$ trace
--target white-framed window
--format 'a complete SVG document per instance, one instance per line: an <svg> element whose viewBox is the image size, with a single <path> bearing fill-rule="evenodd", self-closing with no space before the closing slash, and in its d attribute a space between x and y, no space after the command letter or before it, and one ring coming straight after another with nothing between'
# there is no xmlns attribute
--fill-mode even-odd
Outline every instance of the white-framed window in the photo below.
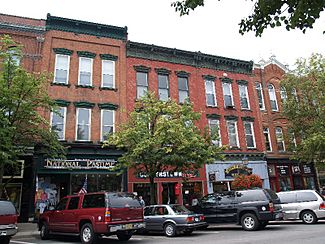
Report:
<svg viewBox="0 0 325 244"><path fill-rule="evenodd" d="M56 54L55 68L54 75L54 83L67 84L68 84L69 80L69 74L70 56L68 55Z"/></svg>
<svg viewBox="0 0 325 244"><path fill-rule="evenodd" d="M137 99L139 99L147 94L148 90L148 73L146 72L136 72L136 76L137 94Z"/></svg>
<svg viewBox="0 0 325 244"><path fill-rule="evenodd" d="M263 130L264 137L265 141L266 151L270 152L272 151L272 147L270 134L269 129L268 127L264 127Z"/></svg>
<svg viewBox="0 0 325 244"><path fill-rule="evenodd" d="M269 94L271 107L272 111L278 111L278 106L276 96L276 92L274 86L271 84L268 85L268 90Z"/></svg>
<svg viewBox="0 0 325 244"><path fill-rule="evenodd" d="M77 108L77 112L76 129L76 140L79 141L90 141L91 135L91 109L87 108Z"/></svg>
<svg viewBox="0 0 325 244"><path fill-rule="evenodd" d="M101 112L101 141L103 141L107 140L108 135L114 133L115 127L115 111L113 110L108 110L102 109Z"/></svg>
<svg viewBox="0 0 325 244"><path fill-rule="evenodd" d="M247 148L256 148L255 138L253 122L246 122L248 121L244 122L244 126L245 132L246 142Z"/></svg>
<svg viewBox="0 0 325 244"><path fill-rule="evenodd" d="M279 151L283 151L287 150L285 148L285 143L283 135L283 132L281 127L276 127L275 130L277 145L278 152Z"/></svg>
<svg viewBox="0 0 325 244"><path fill-rule="evenodd" d="M229 146L232 147L239 147L238 131L237 128L237 121L229 120L227 122L228 135L229 139Z"/></svg>
<svg viewBox="0 0 325 244"><path fill-rule="evenodd" d="M224 104L226 108L229 107L234 107L232 91L232 84L227 82L223 82L222 85L223 89L224 103Z"/></svg>
<svg viewBox="0 0 325 244"><path fill-rule="evenodd" d="M239 87L240 102L242 110L243 109L250 109L249 98L248 93L248 89L247 85L244 85L240 84Z"/></svg>
<svg viewBox="0 0 325 244"><path fill-rule="evenodd" d="M87 86L92 86L92 77L93 63L93 58L79 57L79 76L78 85Z"/></svg>
<svg viewBox="0 0 325 244"><path fill-rule="evenodd" d="M212 143L215 145L220 146L222 145L220 129L220 121L217 119L208 119L209 130L212 137L219 138L215 140L212 140Z"/></svg>
<svg viewBox="0 0 325 244"><path fill-rule="evenodd" d="M290 127L288 130L289 140L290 146L292 151L296 151L297 145L297 144L294 132L293 131Z"/></svg>
<svg viewBox="0 0 325 244"><path fill-rule="evenodd" d="M280 88L280 94L282 102L283 104L287 99L287 94L286 90L282 85Z"/></svg>
<svg viewBox="0 0 325 244"><path fill-rule="evenodd" d="M101 86L104 87L111 88L115 88L115 61L109 60L102 60L102 82Z"/></svg>
<svg viewBox="0 0 325 244"><path fill-rule="evenodd" d="M178 83L179 99L179 103L184 103L186 99L190 98L189 97L188 79L187 77L178 77Z"/></svg>
<svg viewBox="0 0 325 244"><path fill-rule="evenodd" d="M66 120L66 116L67 108L65 107L58 107L56 111L52 111L51 114L51 121L50 119L51 130L56 132L59 140L65 140L65 134Z"/></svg>
<svg viewBox="0 0 325 244"><path fill-rule="evenodd" d="M213 80L205 80L205 86L206 98L206 102L207 106L217 106L216 96L215 89L215 84Z"/></svg>
<svg viewBox="0 0 325 244"><path fill-rule="evenodd" d="M164 74L158 74L158 89L159 99L162 101L166 101L168 100L170 95L169 92L169 79L168 75Z"/></svg>
<svg viewBox="0 0 325 244"><path fill-rule="evenodd" d="M256 89L258 97L259 105L260 110L265 110L264 98L263 93L262 84L258 82L256 82Z"/></svg>

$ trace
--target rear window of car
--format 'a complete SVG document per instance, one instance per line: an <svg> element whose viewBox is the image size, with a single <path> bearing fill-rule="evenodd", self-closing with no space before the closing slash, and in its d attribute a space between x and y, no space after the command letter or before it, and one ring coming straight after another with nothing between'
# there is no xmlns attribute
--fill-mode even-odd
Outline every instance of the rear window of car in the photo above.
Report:
<svg viewBox="0 0 325 244"><path fill-rule="evenodd" d="M304 202L317 201L318 199L316 195L314 194L316 193L310 192L297 192L297 202Z"/></svg>
<svg viewBox="0 0 325 244"><path fill-rule="evenodd" d="M17 213L16 210L16 209L12 203L13 202L5 201L0 201L0 215L15 215Z"/></svg>
<svg viewBox="0 0 325 244"><path fill-rule="evenodd" d="M291 193L287 192L289 193L279 193L278 195L280 199L281 203L285 204L288 203L292 203L296 202L296 195L295 193Z"/></svg>
<svg viewBox="0 0 325 244"><path fill-rule="evenodd" d="M250 190L246 191L238 191L236 195L238 202L245 202L260 201L264 201L268 199L263 191L264 190Z"/></svg>
<svg viewBox="0 0 325 244"><path fill-rule="evenodd" d="M138 199L134 194L122 193L111 193L109 194L108 195L109 203L110 207L116 208L135 207L141 207L141 205Z"/></svg>
<svg viewBox="0 0 325 244"><path fill-rule="evenodd" d="M171 205L171 207L175 214L187 214L192 212L190 211L185 207L181 205Z"/></svg>
<svg viewBox="0 0 325 244"><path fill-rule="evenodd" d="M103 194L93 194L89 195L85 195L83 200L82 207L83 208L105 208L105 195Z"/></svg>

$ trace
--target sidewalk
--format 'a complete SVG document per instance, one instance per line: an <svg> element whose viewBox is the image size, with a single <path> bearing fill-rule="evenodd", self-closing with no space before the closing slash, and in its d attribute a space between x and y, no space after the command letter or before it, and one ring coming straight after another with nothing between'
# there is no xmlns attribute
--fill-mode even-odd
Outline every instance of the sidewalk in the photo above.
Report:
<svg viewBox="0 0 325 244"><path fill-rule="evenodd" d="M18 233L13 237L15 238L19 238L27 236L32 236L39 235L39 232L37 228L37 224L35 223L18 223Z"/></svg>

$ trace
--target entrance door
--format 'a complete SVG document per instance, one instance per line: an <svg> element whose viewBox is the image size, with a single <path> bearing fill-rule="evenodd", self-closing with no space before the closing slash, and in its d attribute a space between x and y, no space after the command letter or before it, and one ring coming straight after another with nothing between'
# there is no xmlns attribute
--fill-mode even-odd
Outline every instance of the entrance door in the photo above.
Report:
<svg viewBox="0 0 325 244"><path fill-rule="evenodd" d="M175 185L178 183L162 183L163 190L162 193L162 204L175 204L177 198L175 194Z"/></svg>

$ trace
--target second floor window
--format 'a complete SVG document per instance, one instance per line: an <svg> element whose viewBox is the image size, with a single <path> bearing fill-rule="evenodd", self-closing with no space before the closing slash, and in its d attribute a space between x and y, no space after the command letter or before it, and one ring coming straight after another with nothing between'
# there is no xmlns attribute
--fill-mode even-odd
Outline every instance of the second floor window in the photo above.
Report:
<svg viewBox="0 0 325 244"><path fill-rule="evenodd" d="M265 109L264 100L263 93L262 84L258 82L256 82L256 89L258 97L259 106L260 110L264 110Z"/></svg>
<svg viewBox="0 0 325 244"><path fill-rule="evenodd" d="M215 86L214 81L210 80L205 80L205 86L206 98L206 102L207 106L217 106L215 92Z"/></svg>
<svg viewBox="0 0 325 244"><path fill-rule="evenodd" d="M101 110L101 141L107 140L108 136L114 132L114 117L115 111L113 110Z"/></svg>
<svg viewBox="0 0 325 244"><path fill-rule="evenodd" d="M137 72L136 75L137 93L137 99L139 99L147 94L148 90L148 73L144 72Z"/></svg>
<svg viewBox="0 0 325 244"><path fill-rule="evenodd" d="M247 148L256 148L255 139L254 133L253 122L244 122L245 133Z"/></svg>
<svg viewBox="0 0 325 244"><path fill-rule="evenodd" d="M93 59L89 58L81 57L79 59L79 80L78 85L88 86L92 86L92 73Z"/></svg>
<svg viewBox="0 0 325 244"><path fill-rule="evenodd" d="M90 141L90 137L91 121L91 109L85 108L77 108L77 117L76 140L79 141Z"/></svg>
<svg viewBox="0 0 325 244"><path fill-rule="evenodd" d="M232 91L232 87L231 83L229 83L223 82L222 87L223 87L224 103L224 104L226 108L228 107L232 107L234 106L233 102Z"/></svg>
<svg viewBox="0 0 325 244"><path fill-rule="evenodd" d="M265 127L264 126L263 131L265 141L266 151L271 152L272 150L271 138L270 137L269 128Z"/></svg>
<svg viewBox="0 0 325 244"><path fill-rule="evenodd" d="M57 133L59 141L60 140L65 140L65 130L66 118L66 114L67 108L65 107L59 107L55 112L51 112L51 129Z"/></svg>
<svg viewBox="0 0 325 244"><path fill-rule="evenodd" d="M278 108L276 96L276 92L274 86L271 84L269 84L268 87L269 94L271 107L272 111L278 111Z"/></svg>
<svg viewBox="0 0 325 244"><path fill-rule="evenodd" d="M212 142L214 145L221 146L221 139L220 128L220 124L218 119L210 119L208 120L209 130L212 137Z"/></svg>
<svg viewBox="0 0 325 244"><path fill-rule="evenodd" d="M244 109L250 109L248 93L247 85L239 85L239 90L240 100L241 108Z"/></svg>
<svg viewBox="0 0 325 244"><path fill-rule="evenodd" d="M278 151L285 151L285 143L284 141L283 132L281 127L276 127L275 131L277 143L277 147Z"/></svg>
<svg viewBox="0 0 325 244"><path fill-rule="evenodd" d="M169 84L168 75L158 74L158 89L159 99L162 101L167 101L169 98Z"/></svg>
<svg viewBox="0 0 325 244"><path fill-rule="evenodd" d="M285 88L283 87L280 88L280 92L282 103L284 103L287 99L287 93Z"/></svg>
<svg viewBox="0 0 325 244"><path fill-rule="evenodd" d="M115 87L115 61L107 60L102 60L102 87L113 88Z"/></svg>
<svg viewBox="0 0 325 244"><path fill-rule="evenodd" d="M239 143L237 129L237 122L235 121L227 121L228 134L229 140L229 146L232 147L239 147Z"/></svg>
<svg viewBox="0 0 325 244"><path fill-rule="evenodd" d="M67 84L68 84L69 72L69 68L70 56L66 55L56 54L55 68L54 77L54 83Z"/></svg>
<svg viewBox="0 0 325 244"><path fill-rule="evenodd" d="M189 94L188 83L188 79L185 77L178 77L178 81L179 97L179 103L184 103L187 98L188 100Z"/></svg>

